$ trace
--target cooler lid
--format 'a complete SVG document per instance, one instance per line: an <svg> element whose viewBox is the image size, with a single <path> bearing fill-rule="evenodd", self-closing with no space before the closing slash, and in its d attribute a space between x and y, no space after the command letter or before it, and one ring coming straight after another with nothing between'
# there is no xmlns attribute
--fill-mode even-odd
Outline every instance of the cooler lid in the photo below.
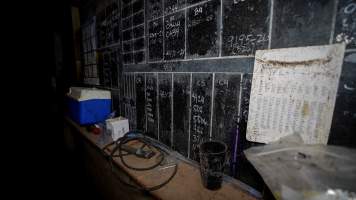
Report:
<svg viewBox="0 0 356 200"><path fill-rule="evenodd" d="M94 99L111 99L111 92L107 90L105 90L94 88L75 87L70 87L69 91L70 92L66 95L76 100L81 101L89 100Z"/></svg>

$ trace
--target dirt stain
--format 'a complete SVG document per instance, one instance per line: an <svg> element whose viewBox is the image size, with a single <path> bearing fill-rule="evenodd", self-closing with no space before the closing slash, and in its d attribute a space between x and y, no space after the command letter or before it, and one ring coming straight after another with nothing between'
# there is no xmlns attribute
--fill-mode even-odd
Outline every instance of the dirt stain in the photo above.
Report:
<svg viewBox="0 0 356 200"><path fill-rule="evenodd" d="M314 59L302 61L285 61L269 60L265 60L258 58L256 58L256 61L267 64L272 65L275 67L279 67L296 66L301 66L299 65L305 66L315 64L325 64L331 61L331 57L327 57L326 59Z"/></svg>

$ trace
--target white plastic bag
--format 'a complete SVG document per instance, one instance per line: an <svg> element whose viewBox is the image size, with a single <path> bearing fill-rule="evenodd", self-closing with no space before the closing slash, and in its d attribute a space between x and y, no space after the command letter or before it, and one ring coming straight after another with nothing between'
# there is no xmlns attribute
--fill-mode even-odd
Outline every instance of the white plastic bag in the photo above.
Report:
<svg viewBox="0 0 356 200"><path fill-rule="evenodd" d="M315 200L320 199L356 199L356 150L344 147L324 145L309 145L301 143L301 139L299 135L295 134L281 139L277 142L263 146L255 147L245 150L245 154L247 158L254 166L277 199L311 199Z"/></svg>

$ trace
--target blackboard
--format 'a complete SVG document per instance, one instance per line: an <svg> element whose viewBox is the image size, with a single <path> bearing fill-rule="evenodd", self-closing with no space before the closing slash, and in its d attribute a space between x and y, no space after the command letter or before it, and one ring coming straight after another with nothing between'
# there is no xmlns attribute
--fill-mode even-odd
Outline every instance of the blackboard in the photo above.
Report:
<svg viewBox="0 0 356 200"><path fill-rule="evenodd" d="M129 120L130 126L131 129L136 130L136 126L137 122L136 115L137 111L136 110L136 101L135 84L135 76L134 74L130 74L129 77L129 87L130 91L129 94L130 100L129 102L131 111L130 109L130 111L131 115Z"/></svg>
<svg viewBox="0 0 356 200"><path fill-rule="evenodd" d="M151 137L158 139L158 125L157 104L157 74L146 74L146 110L147 130L147 134Z"/></svg>
<svg viewBox="0 0 356 200"><path fill-rule="evenodd" d="M163 18L159 18L159 19L151 21L148 25L149 29L149 53L148 51L149 57L149 61L153 61L162 60L163 58Z"/></svg>
<svg viewBox="0 0 356 200"><path fill-rule="evenodd" d="M133 13L136 13L144 9L144 0L135 0L137 1L133 2Z"/></svg>
<svg viewBox="0 0 356 200"><path fill-rule="evenodd" d="M167 60L180 59L184 58L185 54L185 18L184 11L180 11L175 13L171 15L167 15L164 19L164 50L165 48L164 55L164 59Z"/></svg>
<svg viewBox="0 0 356 200"><path fill-rule="evenodd" d="M250 97L253 74L251 73L245 73L247 74L243 74L243 77L241 87L241 97L240 102L241 100L240 111L240 121L238 125L239 127L239 134L240 140L238 144L242 145L242 147L238 147L238 149L243 150L241 149L246 149L252 146L261 145L261 143L251 142L246 140L246 133L249 110Z"/></svg>
<svg viewBox="0 0 356 200"><path fill-rule="evenodd" d="M131 2L133 0L122 0L123 7L124 6L125 6Z"/></svg>
<svg viewBox="0 0 356 200"><path fill-rule="evenodd" d="M103 10L97 14L96 19L96 28L97 46L100 47L105 46L106 36L106 28L105 23L106 25L105 16L105 10Z"/></svg>
<svg viewBox="0 0 356 200"><path fill-rule="evenodd" d="M129 18L124 18L126 19L122 20L122 29L125 30L131 27L132 27L132 20L129 16Z"/></svg>
<svg viewBox="0 0 356 200"><path fill-rule="evenodd" d="M112 31L111 31L113 34L111 43L115 43L119 42L120 37L120 29L119 12L119 8L117 3L116 2L112 2L112 8L111 19Z"/></svg>
<svg viewBox="0 0 356 200"><path fill-rule="evenodd" d="M110 44L113 39L113 33L111 17L112 13L112 7L111 5L107 5L105 13L106 13L105 19L106 17L106 24L105 22L106 27L106 31L105 44Z"/></svg>
<svg viewBox="0 0 356 200"><path fill-rule="evenodd" d="M333 8L336 2L332 0L321 0L317 1L311 0L291 0L287 3L283 0L274 0L274 6L275 6L273 19L272 32L271 48L277 48L290 47L303 46L327 44L329 43L332 24L333 12Z"/></svg>
<svg viewBox="0 0 356 200"><path fill-rule="evenodd" d="M124 87L124 80L125 82L124 76L121 76L120 79L120 83L119 87L120 93L120 100L119 98L120 103L119 108L120 106L119 113L117 113L121 116L125 116L125 106L124 102L125 98Z"/></svg>
<svg viewBox="0 0 356 200"><path fill-rule="evenodd" d="M233 130L237 127L239 112L239 104L240 88L241 74L231 74L215 73L214 95L214 99L212 133L212 138L225 142L226 144L230 144L231 140L230 136Z"/></svg>
<svg viewBox="0 0 356 200"><path fill-rule="evenodd" d="M174 113L173 118L174 133L173 134L173 149L187 157L188 155L188 150L189 128L189 118L190 96L190 74L174 74L174 82L173 97L174 101L173 106Z"/></svg>
<svg viewBox="0 0 356 200"><path fill-rule="evenodd" d="M219 42L218 37L218 19L220 8L220 1L214 0L203 4L192 7L187 10L187 17L188 15L187 24L187 58L204 57L209 57L218 56L218 46Z"/></svg>
<svg viewBox="0 0 356 200"><path fill-rule="evenodd" d="M134 61L136 64L141 63L143 63L145 59L145 56L144 51L138 51L140 52L135 52L134 55Z"/></svg>
<svg viewBox="0 0 356 200"><path fill-rule="evenodd" d="M148 132L157 139L159 132L169 131L168 122L162 120L173 116L173 138L171 142L172 147L182 154L196 160L197 146L202 137L208 138L211 130L212 137L223 140L230 145L228 132L236 121L236 111L240 112L239 128L243 139L248 117L250 93L255 50L273 48L283 48L295 46L322 45L339 42L348 42L347 49L337 97L330 136L329 144L345 145L355 147L355 106L356 77L354 67L355 63L349 61L356 47L355 25L356 13L355 0L292 0L288 1L278 0L173 0L122 0L121 18L118 24L115 5L101 6L107 9L93 9L96 20L96 38L99 59L98 67L101 84L111 88L118 84L125 89L125 93L120 100L122 115L126 113L130 120L130 127L145 130L147 122ZM108 49L118 48L114 45L108 46L112 41L117 41L119 36L121 40L121 53L116 62L123 63L123 74L135 74L134 95L132 97L132 76L117 80L115 74L113 52L105 64L102 54ZM169 77L173 73L173 99L159 99L159 89L169 90L162 78ZM197 80L204 80L210 77L208 87L198 87ZM233 86L219 86L218 81L234 82ZM204 103L200 102L197 92L205 96ZM241 85L237 85L239 74L243 74ZM87 74L96 74L89 68L84 68ZM244 148L255 144L243 141ZM113 93L113 104L117 103L117 95ZM197 118L193 119L195 114L202 114L201 118ZM115 32L120 25L121 35ZM147 74L149 83L145 85ZM201 106L203 114L198 113ZM195 93L191 95L191 87ZM118 73L120 79L121 69ZM173 112L168 107L173 107Z"/></svg>
<svg viewBox="0 0 356 200"><path fill-rule="evenodd" d="M105 19L106 23L105 24L106 28L106 32L105 43L107 45L111 44L117 41L119 33L115 35L115 32L118 33L118 24L119 26L118 19L118 7L116 3L112 3L107 6L105 10Z"/></svg>
<svg viewBox="0 0 356 200"><path fill-rule="evenodd" d="M243 55L253 55L257 49L263 49L267 48L269 39L268 37L269 17L269 9L270 5L269 1L261 0L250 1L234 0L223 0L223 16L222 53L223 56Z"/></svg>
<svg viewBox="0 0 356 200"><path fill-rule="evenodd" d="M332 123L328 144L339 145L343 145L355 148L356 146L356 137L355 133L356 127L356 70L356 52L348 52L350 53L345 53L343 66L342 67L342 71L339 83L338 94L336 100Z"/></svg>
<svg viewBox="0 0 356 200"><path fill-rule="evenodd" d="M190 158L194 160L199 161L199 146L200 142L209 138L210 136L209 130L210 124L210 111L211 105L212 83L212 74L200 73L202 74L193 74L192 77L191 115L191 121L190 144Z"/></svg>
<svg viewBox="0 0 356 200"><path fill-rule="evenodd" d="M121 89L122 92L121 101L122 106L123 104L122 111L121 115L127 118L128 120L128 105L129 101L128 88L128 82L127 77L125 74L123 77L123 81L120 89Z"/></svg>
<svg viewBox="0 0 356 200"><path fill-rule="evenodd" d="M122 15L121 22L123 27L122 32L122 39L123 61L124 64L138 64L142 63L146 60L145 55L145 15L144 0L137 0L130 3L131 4L125 3L122 10Z"/></svg>
<svg viewBox="0 0 356 200"><path fill-rule="evenodd" d="M164 0L148 0L147 3L147 17L149 20L157 18L162 16L163 14L163 5L162 1Z"/></svg>
<svg viewBox="0 0 356 200"><path fill-rule="evenodd" d="M123 47L123 52L126 53L127 52L131 52L133 49L133 45L132 41L126 41L128 42L123 42L123 46L122 49Z"/></svg>
<svg viewBox="0 0 356 200"><path fill-rule="evenodd" d="M334 41L337 42L346 42L347 44L347 48L356 48L356 1L354 0L339 0L338 2L338 6L336 20L334 37Z"/></svg>
<svg viewBox="0 0 356 200"><path fill-rule="evenodd" d="M136 102L135 83L135 79L134 74L125 74L123 77L123 82L122 86L123 94L123 98L122 102L124 105L124 114L123 116L127 118L129 121L129 126L131 130L135 130L136 128Z"/></svg>
<svg viewBox="0 0 356 200"><path fill-rule="evenodd" d="M205 0L186 0L188 5L190 5L198 3L203 1Z"/></svg>
<svg viewBox="0 0 356 200"><path fill-rule="evenodd" d="M123 41L131 40L133 38L133 34L132 29L127 30L123 31Z"/></svg>
<svg viewBox="0 0 356 200"><path fill-rule="evenodd" d="M111 90L112 100L112 111L115 111L116 112L116 116L119 116L121 112L120 101L120 90L116 89L112 89L114 90Z"/></svg>
<svg viewBox="0 0 356 200"><path fill-rule="evenodd" d="M144 22L144 11L140 11L142 12L136 13L133 17L133 26L137 26L137 25L145 23Z"/></svg>
<svg viewBox="0 0 356 200"><path fill-rule="evenodd" d="M134 46L133 44L134 48L135 51L140 50L144 48L144 38L142 38L134 40Z"/></svg>
<svg viewBox="0 0 356 200"><path fill-rule="evenodd" d="M123 62L124 64L128 64L133 63L133 54L131 53L124 53L123 56Z"/></svg>
<svg viewBox="0 0 356 200"><path fill-rule="evenodd" d="M104 51L103 53L102 76L100 80L101 81L101 85L108 87L110 87L112 86L111 63L111 55L109 51Z"/></svg>
<svg viewBox="0 0 356 200"><path fill-rule="evenodd" d="M169 14L178 10L184 7L185 5L185 0L162 0L164 1L164 5L165 11L164 9L164 14Z"/></svg>
<svg viewBox="0 0 356 200"><path fill-rule="evenodd" d="M158 80L159 94L158 92L159 100L159 140L165 144L170 147L172 146L172 92L172 74L166 73L162 74L158 74Z"/></svg>
<svg viewBox="0 0 356 200"><path fill-rule="evenodd" d="M144 36L144 25L140 25L142 26L135 27L133 30L134 39L135 38L139 38Z"/></svg>
<svg viewBox="0 0 356 200"><path fill-rule="evenodd" d="M122 96L122 101L121 99L123 106L123 113L122 113L125 118L129 119L129 94L128 90L129 86L128 87L129 83L128 78L125 74L125 76L123 76L123 83L121 88L122 90L123 95Z"/></svg>
<svg viewBox="0 0 356 200"><path fill-rule="evenodd" d="M116 88L118 88L118 75L117 77L118 71L118 61L117 59L119 54L118 49L113 49L110 53L110 65L109 63L110 69L111 83L111 87Z"/></svg>
<svg viewBox="0 0 356 200"><path fill-rule="evenodd" d="M249 104L250 94L252 82L252 74L243 74L243 78L241 88L242 86L241 97L241 112L240 110L241 116L241 121L245 123L247 123L248 118L248 114Z"/></svg>
<svg viewBox="0 0 356 200"><path fill-rule="evenodd" d="M145 74L136 74L135 77L136 101L136 105L137 129L142 131L146 130L146 126L145 103Z"/></svg>
<svg viewBox="0 0 356 200"><path fill-rule="evenodd" d="M133 11L132 10L132 4L131 4L124 6L122 10L122 17L123 19L128 17L132 15Z"/></svg>

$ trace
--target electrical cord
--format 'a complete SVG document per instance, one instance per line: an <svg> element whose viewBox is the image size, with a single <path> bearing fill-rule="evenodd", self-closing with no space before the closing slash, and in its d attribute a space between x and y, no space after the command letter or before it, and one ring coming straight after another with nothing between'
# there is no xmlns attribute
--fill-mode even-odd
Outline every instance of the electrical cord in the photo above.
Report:
<svg viewBox="0 0 356 200"><path fill-rule="evenodd" d="M178 169L178 165L179 164L175 163L174 170L169 178L163 182L157 185L150 187L136 186L127 182L122 180L114 171L113 160L116 156L120 158L122 164L126 167L133 170L140 171L152 170L162 164L166 157L169 153L169 149L165 145L158 141L154 139L147 136L139 131L130 131L120 138L108 144L102 148L104 155L106 155L105 149L107 151L110 146L115 145L112 151L110 151L108 158L112 172L119 181L123 184L131 188L138 190L142 192L147 192L157 190L161 188L170 182L176 174ZM124 156L131 155L133 154L128 152L124 153L125 150L121 146L131 141L136 141L134 140L141 142L143 145L139 148L142 149L147 146L151 151L153 146L159 153L160 158L157 163L151 166L142 168L136 167L131 166L125 161ZM118 151L118 155L114 153Z"/></svg>
<svg viewBox="0 0 356 200"><path fill-rule="evenodd" d="M126 159L121 159L122 163L124 166L130 169L140 171L144 171L153 169L160 165L163 161L165 157L163 153L163 152L158 149L160 153L159 158L160 156L160 160L158 162L151 166L142 168L133 167L127 164L125 160ZM113 152L117 151L118 148L119 153L119 157L122 158L123 154L122 153L122 145L127 143L131 141L137 140L145 144L146 141L140 138L127 138L129 139L125 139L121 142L114 148Z"/></svg>

